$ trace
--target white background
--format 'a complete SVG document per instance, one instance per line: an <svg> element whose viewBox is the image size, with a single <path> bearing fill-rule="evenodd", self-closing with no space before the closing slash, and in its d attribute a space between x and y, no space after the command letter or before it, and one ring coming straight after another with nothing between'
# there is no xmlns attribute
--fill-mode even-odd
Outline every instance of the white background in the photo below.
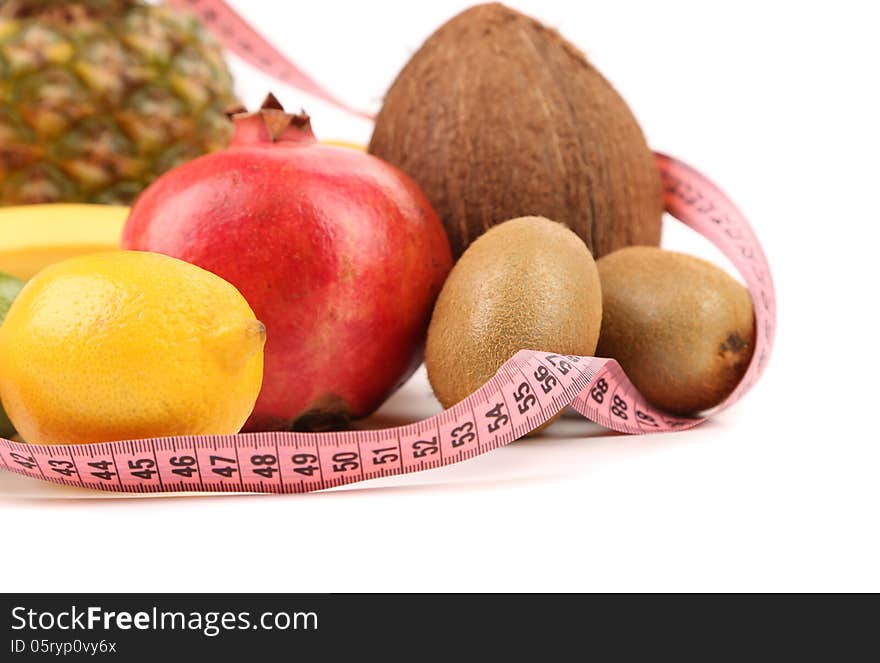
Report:
<svg viewBox="0 0 880 663"><path fill-rule="evenodd" d="M695 431L651 437L625 437L570 418L545 434L458 466L308 496L105 499L0 473L1 588L10 591L96 591L633 590L880 590L878 407L875 403L878 341L876 320L880 167L877 18L866 3L521 1L514 5L555 26L580 47L630 102L653 147L688 160L720 183L751 219L773 265L779 299L779 332L773 357L762 381L742 402ZM468 3L341 2L286 3L254 1L232 3L295 61L351 104L375 110L394 75L430 32ZM319 137L367 141L371 127L233 62L241 91L252 106L270 86L286 104L308 108ZM386 406L384 415L411 420L438 410L421 374ZM663 244L718 259L713 249L667 219Z"/></svg>

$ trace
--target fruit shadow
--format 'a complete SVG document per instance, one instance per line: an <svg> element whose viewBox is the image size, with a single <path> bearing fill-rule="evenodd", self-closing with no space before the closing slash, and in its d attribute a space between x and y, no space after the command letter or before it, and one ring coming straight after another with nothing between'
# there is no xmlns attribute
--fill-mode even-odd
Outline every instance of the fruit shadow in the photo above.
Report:
<svg viewBox="0 0 880 663"><path fill-rule="evenodd" d="M85 505L149 504L159 499L169 503L196 497L209 501L261 497L297 499L345 499L353 494L360 498L373 495L493 490L503 487L588 479L591 474L611 464L700 440L706 440L704 436L691 437L688 431L654 435L631 436L614 432L580 418L565 416L538 436L524 438L493 452L456 464L423 472L372 480L310 494L284 496L248 493L158 493L142 495L109 493L48 483L8 472L0 472L0 504L75 508ZM709 420L700 427L704 429L718 425Z"/></svg>

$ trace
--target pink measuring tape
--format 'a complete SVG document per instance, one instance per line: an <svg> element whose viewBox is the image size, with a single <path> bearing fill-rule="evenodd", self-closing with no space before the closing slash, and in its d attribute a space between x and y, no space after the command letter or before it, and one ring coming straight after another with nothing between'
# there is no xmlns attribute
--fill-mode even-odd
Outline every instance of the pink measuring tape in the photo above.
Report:
<svg viewBox="0 0 880 663"><path fill-rule="evenodd" d="M61 484L110 491L136 493L192 491L213 492L305 493L376 478L426 470L463 461L513 442L544 423L568 405L588 419L619 432L634 434L674 431L694 427L706 419L673 417L649 405L614 360L523 350L506 362L492 379L456 406L424 421L382 430L311 433L275 432L212 436L184 436L77 445L34 445L0 439L0 465L10 471ZM775 294L769 266L753 231L735 205L708 179L676 159L658 153L657 162L664 182L665 211L706 237L728 257L745 280L752 297L756 323L756 344L752 360L740 384L718 409L729 407L747 392L763 372L773 344L776 320ZM228 47L232 43L270 64L262 68L275 76L286 68L305 76L252 30L225 3L206 0L172 0L176 4L197 10ZM296 84L292 74L282 79L351 111L307 78L310 86Z"/></svg>

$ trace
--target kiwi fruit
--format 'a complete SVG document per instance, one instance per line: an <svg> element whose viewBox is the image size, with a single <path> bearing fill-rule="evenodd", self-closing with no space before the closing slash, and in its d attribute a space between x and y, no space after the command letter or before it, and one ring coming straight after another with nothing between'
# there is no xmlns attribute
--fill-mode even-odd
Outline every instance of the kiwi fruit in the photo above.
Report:
<svg viewBox="0 0 880 663"><path fill-rule="evenodd" d="M570 42L543 24L499 3L474 6L453 18L430 36L404 67L386 93L368 150L401 168L419 183L446 227L454 257L458 258L473 240L495 224L523 215L542 215L568 225L597 257L632 244L657 245L661 236L662 188L656 161L633 114L619 94Z"/></svg>
<svg viewBox="0 0 880 663"><path fill-rule="evenodd" d="M509 220L492 228L472 243L453 268L437 300L428 331L425 359L429 380L439 401L448 408L474 392L494 375L503 363L523 348L564 354L593 355L600 331L602 298L596 264L585 244L570 230L561 224L539 217L525 217Z"/></svg>
<svg viewBox="0 0 880 663"><path fill-rule="evenodd" d="M597 261L603 296L603 315L597 355L616 359L633 383L652 404L673 414L689 415L714 407L729 395L745 373L754 349L755 329L753 306L747 289L717 266L695 257L654 247L629 247L610 254Z"/></svg>

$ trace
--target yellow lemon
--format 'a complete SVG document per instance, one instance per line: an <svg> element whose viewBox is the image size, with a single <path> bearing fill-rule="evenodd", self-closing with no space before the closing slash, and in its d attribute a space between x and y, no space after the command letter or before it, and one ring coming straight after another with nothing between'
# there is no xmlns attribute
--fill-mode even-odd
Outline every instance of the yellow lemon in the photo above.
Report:
<svg viewBox="0 0 880 663"><path fill-rule="evenodd" d="M53 444L97 442L174 435L221 434L237 433L249 415L261 388L265 330L238 289L214 274L177 259L146 252L118 251L74 257L44 269L27 284L13 303L0 330L0 398L21 437L31 443Z"/></svg>

